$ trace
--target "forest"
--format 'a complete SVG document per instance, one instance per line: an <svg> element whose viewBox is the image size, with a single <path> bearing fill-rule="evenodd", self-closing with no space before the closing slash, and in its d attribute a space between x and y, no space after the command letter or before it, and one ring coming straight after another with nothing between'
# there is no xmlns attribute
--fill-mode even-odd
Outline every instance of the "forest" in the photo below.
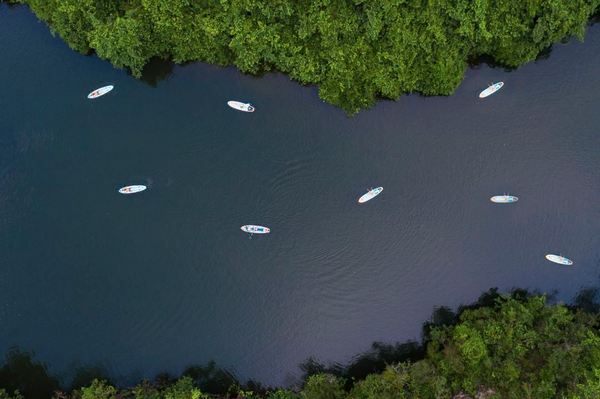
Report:
<svg viewBox="0 0 600 399"><path fill-rule="evenodd" d="M490 56L499 66L516 67L533 60L555 43L574 37L582 39L589 20L598 10L600 0L202 0L9 0L26 4L76 51L86 54L94 53L119 68L127 68L135 77L140 77L146 64L154 58L167 59L179 63L198 61L221 65L234 65L244 73L259 74L277 70L304 84L318 85L320 97L352 114L373 105L377 98L396 99L404 93L420 93L424 95L450 95L460 83L469 62Z"/></svg>
<svg viewBox="0 0 600 399"><path fill-rule="evenodd" d="M430 321L424 324L422 342L391 345L376 344L372 351L357 357L347 366L321 364L311 359L303 367L304 375L297 387L282 389L264 387L255 382L241 383L230 373L212 363L202 367L190 367L178 378L163 374L130 388L119 388L107 381L108 377L88 372L76 378L68 389L62 388L57 379L48 374L44 365L36 361L28 353L12 350L0 370L0 399L114 399L121 398L144 399L207 399L211 398L320 399L488 399L496 398L535 399L563 398L568 399L591 399L600 397L600 342L598 292L594 290L582 290L573 305L549 304L546 296L515 290L508 294L501 294L493 289L483 294L473 305L461 307L456 313L445 307L437 309Z"/></svg>

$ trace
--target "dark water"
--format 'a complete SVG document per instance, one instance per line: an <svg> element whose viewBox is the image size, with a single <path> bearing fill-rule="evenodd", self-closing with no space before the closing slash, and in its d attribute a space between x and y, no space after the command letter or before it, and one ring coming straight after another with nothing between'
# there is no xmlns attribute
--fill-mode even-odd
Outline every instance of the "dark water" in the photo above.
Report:
<svg viewBox="0 0 600 399"><path fill-rule="evenodd" d="M569 300L583 286L597 284L600 257L600 25L590 27L585 41L556 46L548 59L508 72L483 66L468 71L456 94L448 98L408 96L396 102L383 102L353 118L319 100L315 88L302 87L277 73L258 78L243 76L234 69L198 64L177 67L163 80L150 84L134 79L105 62L73 53L25 8L0 7L0 351L14 344L34 351L60 373L75 364L103 364L115 375L134 377L168 370L178 373L186 364L214 359L242 376L279 384L299 371L296 365L312 355L324 360L344 361L376 340L391 341L416 338L434 306L470 302L489 286L559 290L558 299ZM268 225L273 234L249 240L238 228L247 223ZM237 113L224 105L228 99L252 100L258 111L253 114ZM384 194L362 207L355 200L370 186L384 185ZM476 96L489 82L505 80L504 90L482 102ZM115 190L125 184L148 184L150 190L137 196L120 196ZM521 197L514 206L494 206L487 198L505 192ZM116 85L114 92L94 102L84 99L88 92L107 83ZM570 269L544 261L545 253L561 253L576 261Z"/></svg>

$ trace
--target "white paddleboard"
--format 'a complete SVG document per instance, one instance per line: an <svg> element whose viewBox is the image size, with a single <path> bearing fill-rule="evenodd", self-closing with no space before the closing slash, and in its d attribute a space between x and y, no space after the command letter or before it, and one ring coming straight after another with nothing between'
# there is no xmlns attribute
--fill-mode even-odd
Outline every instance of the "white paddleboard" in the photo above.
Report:
<svg viewBox="0 0 600 399"><path fill-rule="evenodd" d="M254 234L266 234L270 233L270 229L267 227L255 225L243 225L242 227L241 225L241 230L247 233Z"/></svg>
<svg viewBox="0 0 600 399"><path fill-rule="evenodd" d="M491 85L479 94L479 98L484 98L489 96L493 94L502 88L504 84L504 82L498 82Z"/></svg>
<svg viewBox="0 0 600 399"><path fill-rule="evenodd" d="M377 196L383 191L383 187L377 187L377 188L369 190L368 192L361 196L358 200L359 203L364 203L368 201L369 201Z"/></svg>
<svg viewBox="0 0 600 399"><path fill-rule="evenodd" d="M147 189L148 188L144 185L129 185L131 186L126 186L119 189L118 192L122 194L132 194L141 192Z"/></svg>
<svg viewBox="0 0 600 399"><path fill-rule="evenodd" d="M499 196L494 196L490 198L491 201L495 203L513 203L518 201L518 197L509 195L497 195Z"/></svg>
<svg viewBox="0 0 600 399"><path fill-rule="evenodd" d="M548 254L544 257L546 257L546 259L552 262L563 265L573 265L573 261L565 257L557 255L552 254Z"/></svg>
<svg viewBox="0 0 600 399"><path fill-rule="evenodd" d="M227 104L232 108L240 111L247 112L254 112L255 108L249 103L244 103L237 101L228 101Z"/></svg>
<svg viewBox="0 0 600 399"><path fill-rule="evenodd" d="M97 98L106 94L114 89L114 85L109 85L97 89L89 93L87 97L89 99L93 99Z"/></svg>

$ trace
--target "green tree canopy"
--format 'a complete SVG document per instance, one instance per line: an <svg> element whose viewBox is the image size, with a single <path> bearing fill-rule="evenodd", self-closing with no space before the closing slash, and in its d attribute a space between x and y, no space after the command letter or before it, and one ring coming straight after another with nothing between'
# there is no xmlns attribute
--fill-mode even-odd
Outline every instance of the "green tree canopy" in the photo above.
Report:
<svg viewBox="0 0 600 399"><path fill-rule="evenodd" d="M562 305L547 306L545 296L534 296L521 300L500 296L495 305L465 310L461 315L458 325L433 328L425 359L416 362L390 366L384 373L372 375L356 385L350 395L351 399L392 398L450 398L461 391L474 396L483 389L495 392L497 398L543 399L558 398L594 397L600 390L600 336L596 328L597 317L580 311L573 311Z"/></svg>
<svg viewBox="0 0 600 399"><path fill-rule="evenodd" d="M86 53L92 50L118 67L130 69L135 76L140 76L144 66L153 57L170 58L178 63L196 60L223 65L233 64L243 72L258 73L276 69L305 84L318 84L320 97L352 113L372 105L377 97L396 99L403 93L418 92L427 95L451 94L461 81L469 59L487 54L503 65L514 67L532 60L554 43L572 36L582 39L587 21L600 5L600 0L202 0L12 0L25 3L75 50Z"/></svg>

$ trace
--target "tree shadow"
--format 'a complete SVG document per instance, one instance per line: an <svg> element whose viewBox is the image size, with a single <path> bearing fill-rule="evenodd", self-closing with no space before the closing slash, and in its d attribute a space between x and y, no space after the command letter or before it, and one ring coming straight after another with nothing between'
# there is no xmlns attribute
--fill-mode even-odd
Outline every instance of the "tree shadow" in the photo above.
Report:
<svg viewBox="0 0 600 399"><path fill-rule="evenodd" d="M154 57L144 66L140 80L145 83L153 87L157 87L159 82L165 80L171 76L174 69L175 63L169 59L165 59L157 57Z"/></svg>
<svg viewBox="0 0 600 399"><path fill-rule="evenodd" d="M600 8L598 8L595 14L591 17L589 22L589 26L592 26L599 22L600 22Z"/></svg>
<svg viewBox="0 0 600 399"><path fill-rule="evenodd" d="M551 45L541 50L534 61L536 63L549 59L553 49L553 46Z"/></svg>
<svg viewBox="0 0 600 399"><path fill-rule="evenodd" d="M498 61L492 56L487 54L482 54L469 58L467 62L469 67L476 70L481 68L481 66L485 65L491 68L500 68L507 72L511 72L518 69L518 66L509 66ZM553 45L549 45L549 46L539 51L539 52L534 60L535 63L549 59L553 49ZM561 43L565 43L572 39L570 37L562 39Z"/></svg>
<svg viewBox="0 0 600 399"><path fill-rule="evenodd" d="M574 299L574 303L570 306L574 309L579 309L587 313L594 314L598 314L600 311L600 305L599 298L600 290L595 287L587 287L589 288L584 288L578 293Z"/></svg>
<svg viewBox="0 0 600 399"><path fill-rule="evenodd" d="M301 364L299 366L302 372L301 380L303 385L310 376L323 373L335 375L344 379L347 389L351 388L354 382L362 380L370 374L382 372L389 365L409 361L413 362L422 359L425 354L425 346L415 341L408 341L404 343L387 344L380 342L373 342L370 349L356 356L346 365L338 363L324 364L311 357Z"/></svg>
<svg viewBox="0 0 600 399"><path fill-rule="evenodd" d="M69 387L71 391L84 387L88 386L96 379L105 381L111 384L111 379L109 371L105 367L98 365L82 365L84 366L79 366L75 369L75 373L72 379Z"/></svg>
<svg viewBox="0 0 600 399"><path fill-rule="evenodd" d="M424 344L425 344L431 341L431 334L434 329L439 328L446 326L450 326L454 325L458 323L458 314L453 311L448 307L444 306L441 306L434 309L431 319L425 322L422 327L422 337Z"/></svg>
<svg viewBox="0 0 600 399"><path fill-rule="evenodd" d="M191 377L195 384L202 392L220 397L236 397L240 389L247 391L252 391L254 394L263 395L274 389L255 380L249 379L244 383L240 382L234 372L229 369L218 366L216 362L212 360L203 365L192 365L187 367L178 377L167 372L159 373L154 379L152 386L158 390L162 390L174 384L179 378L186 377ZM143 384L149 384L146 380Z"/></svg>
<svg viewBox="0 0 600 399"><path fill-rule="evenodd" d="M477 70L478 69L485 65L491 68L501 68L506 72L510 72L515 70L519 67L513 67L505 65L500 62L496 61L494 57L490 55L486 54L481 54L479 55L473 56L467 59L467 64L469 68Z"/></svg>
<svg viewBox="0 0 600 399"><path fill-rule="evenodd" d="M404 343L387 344L380 342L376 342L372 343L370 350L356 357L345 369L345 377L350 380L361 380L370 374L383 371L389 365L408 361L413 362L423 358L425 354L425 347L421 344L415 341L408 341Z"/></svg>
<svg viewBox="0 0 600 399"><path fill-rule="evenodd" d="M5 363L0 369L0 387L11 393L17 390L28 399L48 399L60 388L58 379L48 374L47 367L44 363L34 360L34 353L21 351L17 346L9 349L5 357Z"/></svg>
<svg viewBox="0 0 600 399"><path fill-rule="evenodd" d="M205 365L193 365L186 368L182 374L182 376L187 376L191 377L200 389L204 392L214 394L226 394L232 386L239 385L239 382L235 375L229 370L217 366L216 362L211 360Z"/></svg>

